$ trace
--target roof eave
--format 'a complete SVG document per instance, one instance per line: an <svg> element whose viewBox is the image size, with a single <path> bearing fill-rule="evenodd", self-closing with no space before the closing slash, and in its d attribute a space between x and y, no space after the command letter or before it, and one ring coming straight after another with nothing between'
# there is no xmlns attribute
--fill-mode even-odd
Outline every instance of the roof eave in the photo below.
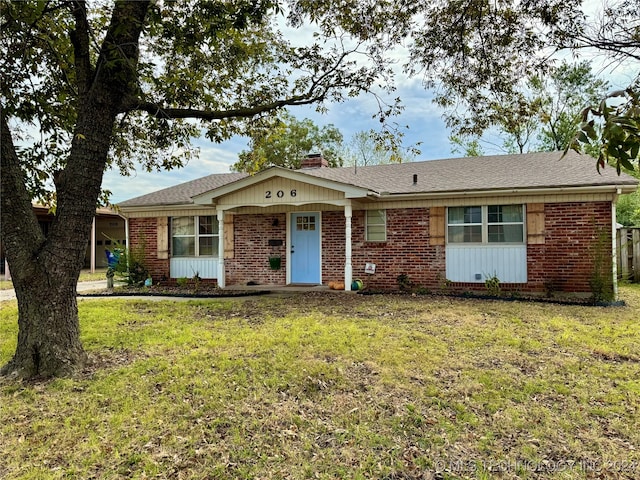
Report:
<svg viewBox="0 0 640 480"><path fill-rule="evenodd" d="M530 187L478 190L445 191L435 192L397 193L380 192L379 199L391 198L395 200L412 199L422 199L472 197L497 196L528 195L539 195L565 193L619 193L623 194L628 193L632 193L637 189L637 185L625 184L610 184L606 185L574 186L538 187Z"/></svg>

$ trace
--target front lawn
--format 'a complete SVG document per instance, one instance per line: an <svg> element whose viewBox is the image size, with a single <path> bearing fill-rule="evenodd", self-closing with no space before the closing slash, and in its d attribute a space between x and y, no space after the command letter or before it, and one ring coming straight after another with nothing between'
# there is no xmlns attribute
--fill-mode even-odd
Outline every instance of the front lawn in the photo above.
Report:
<svg viewBox="0 0 640 480"><path fill-rule="evenodd" d="M325 479L536 478L640 478L640 285L621 288L628 307L608 308L407 296L363 296L340 293L181 302L122 300L81 300L80 307L83 342L93 361L81 378L22 384L0 379L0 479L20 478ZM0 362L5 364L14 350L17 327L15 302L4 302L0 311Z"/></svg>

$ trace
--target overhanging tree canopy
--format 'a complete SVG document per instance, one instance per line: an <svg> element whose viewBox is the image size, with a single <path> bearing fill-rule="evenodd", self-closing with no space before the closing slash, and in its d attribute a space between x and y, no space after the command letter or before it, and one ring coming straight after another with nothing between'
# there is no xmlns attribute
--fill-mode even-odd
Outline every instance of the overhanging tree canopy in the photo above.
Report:
<svg viewBox="0 0 640 480"><path fill-rule="evenodd" d="M19 306L17 353L1 372L22 377L58 375L74 372L86 359L80 342L75 286L81 268L105 168L117 167L126 175L137 161L146 169L179 167L192 153L189 141L203 129L207 137L216 142L247 130L257 122L269 122L269 113L288 106L336 101L371 90L377 80L391 74L381 53L389 41L390 20L367 21L374 13L358 7L360 18L346 17L343 11L306 1L234 0L160 2L142 1L87 2L79 0L1 2L2 59L1 150L1 229ZM32 197L52 199L55 195L56 216L45 238L30 207ZM303 35L305 42L294 46L281 31L285 28L298 28L312 20L315 24L316 35Z"/></svg>
<svg viewBox="0 0 640 480"><path fill-rule="evenodd" d="M603 11L586 15L582 0L534 0L526 2L471 0L436 1L430 8L425 1L419 9L430 12L423 22L418 22L412 34L415 41L411 48L410 74L423 74L426 85L437 89L435 101L450 113L448 119L456 134L479 134L499 121L491 112L496 99L509 99L513 105L509 113L518 117L526 79L534 74L545 76L558 61L556 55L561 52L576 55L584 53L597 54L607 59L610 65L618 64L631 70L634 77L640 73L640 40L638 36L640 21L638 0L619 0L603 6ZM619 110L612 109L612 104L605 102L611 110L596 105L585 111L585 121L572 147L582 151L587 143L596 143L601 152L600 165L607 161L617 165L638 163L638 132L640 117L636 101L640 92L636 79L623 93L628 103ZM610 118L603 122L603 135L591 131L593 116Z"/></svg>
<svg viewBox="0 0 640 480"><path fill-rule="evenodd" d="M1 230L19 304L19 336L15 356L1 371L19 376L56 375L74 371L85 359L79 336L75 286L81 267L105 168L114 167L127 174L137 161L146 169L178 167L192 155L190 140L202 132L216 142L270 120L269 113L290 106L337 101L378 88L390 88L393 75L387 50L398 43L410 43L410 73L425 75L426 84L440 87L439 102L450 109L459 104L481 113L487 92L513 93L519 80L545 68L546 52L562 49L600 48L615 57L637 59L637 0L622 0L600 30L590 30L578 0L533 0L526 2L471 0L239 0L129 1L35 0L1 2L1 162ZM30 208L33 196L47 198L50 185L55 184L56 217L45 239ZM397 105L381 105L381 120L396 111ZM622 115L637 120L637 108ZM293 37L305 40L297 46L289 41ZM314 24L314 36L303 28ZM294 29L295 35L284 35L284 29Z"/></svg>

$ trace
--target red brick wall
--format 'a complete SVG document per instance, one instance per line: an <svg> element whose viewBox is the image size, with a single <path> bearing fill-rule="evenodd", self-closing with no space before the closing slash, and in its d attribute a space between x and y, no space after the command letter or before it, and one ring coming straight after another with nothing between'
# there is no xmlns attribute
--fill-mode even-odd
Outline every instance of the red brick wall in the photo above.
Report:
<svg viewBox="0 0 640 480"><path fill-rule="evenodd" d="M611 204L607 202L583 202L577 203L545 204L545 244L528 246L528 290L543 292L548 288L562 292L591 292L590 283L595 267L595 259L599 252L603 260L601 267L609 288L612 282L611 267Z"/></svg>
<svg viewBox="0 0 640 480"><path fill-rule="evenodd" d="M611 222L611 207L609 202L577 202L545 205L545 244L527 245L528 284L503 285L503 290L543 293L548 289L560 292L590 292L590 281L594 271L597 246L600 242L600 254L604 257L603 276L610 286ZM365 242L365 211L354 211L352 219L352 258L353 278L361 278L369 288L392 290L398 289L397 277L403 273L415 284L436 291L442 288L445 278L445 246L429 246L429 208L387 209L387 240L383 242ZM234 259L225 259L226 281L228 285L243 285L249 283L281 285L286 284L286 231L287 213L256 215L234 215ZM322 283L344 280L345 220L343 211L322 212ZM169 277L169 260L158 260L155 253L157 229L155 218L130 219L130 241L132 246L145 244L144 261L155 281ZM484 284L451 284L450 290L485 290ZM280 270L270 270L269 259L272 254L282 257ZM376 272L373 276L363 272L367 262L376 264ZM268 239L281 239L283 246L269 246Z"/></svg>
<svg viewBox="0 0 640 480"><path fill-rule="evenodd" d="M225 260L226 285L245 285L249 282L254 282L263 285L284 285L286 281L286 222L287 216L284 212L280 214L250 215L234 215L234 258ZM268 258L272 255L281 255L281 270L271 270ZM283 246L269 246L269 239L282 240Z"/></svg>
<svg viewBox="0 0 640 480"><path fill-rule="evenodd" d="M425 208L387 210L387 242L365 242L365 211L354 211L352 219L352 260L353 278L360 278L369 288L393 290L398 288L397 277L404 273L414 282L426 286L437 285L440 277L445 271L445 250L443 246L430 246L428 241L429 221L429 210ZM343 212L324 212L323 217L323 281L344 280L344 262L345 220ZM372 275L364 273L366 263L376 263L376 273Z"/></svg>
<svg viewBox="0 0 640 480"><path fill-rule="evenodd" d="M154 282L166 281L170 277L169 273L170 269L168 259L158 259L156 251L157 245L157 220L154 216L153 218L133 218L129 220L129 234L130 248L133 255L137 255L142 254L144 266L148 269L151 276Z"/></svg>
<svg viewBox="0 0 640 480"><path fill-rule="evenodd" d="M504 291L513 290L535 293L545 293L548 288L558 292L591 293L590 281L595 268L596 246L600 242L600 253L604 260L602 267L603 277L611 287L611 226L611 207L609 202L582 202L576 203L549 204L545 205L545 244L528 245L528 284L501 285ZM397 277L401 274L406 274L412 283L436 291L443 287L445 278L445 246L430 246L428 241L429 223L429 209L387 209L387 242L365 242L365 211L354 211L352 221L352 256L353 278L360 278L372 289L398 289ZM340 212L324 212L323 217L323 278L325 282L344 279L344 214ZM484 283L453 283L448 289L458 291L486 291ZM376 272L374 276L364 273L365 262L376 263Z"/></svg>

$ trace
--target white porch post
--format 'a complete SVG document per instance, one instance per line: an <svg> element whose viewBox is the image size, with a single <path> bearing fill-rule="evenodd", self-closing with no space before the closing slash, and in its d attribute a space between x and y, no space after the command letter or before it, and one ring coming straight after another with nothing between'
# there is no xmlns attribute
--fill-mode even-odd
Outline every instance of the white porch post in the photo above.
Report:
<svg viewBox="0 0 640 480"><path fill-rule="evenodd" d="M352 275L352 227L351 223L352 219L352 208L351 204L347 204L344 211L345 219L345 291L351 291Z"/></svg>
<svg viewBox="0 0 640 480"><path fill-rule="evenodd" d="M217 212L218 226L218 233L219 237L218 242L218 262L217 283L220 288L225 288L225 276L224 253L224 210L218 208Z"/></svg>
<svg viewBox="0 0 640 480"><path fill-rule="evenodd" d="M96 264L96 215L94 215L92 223L91 235L90 260L90 272L95 274Z"/></svg>
<svg viewBox="0 0 640 480"><path fill-rule="evenodd" d="M613 300L617 301L619 295L618 286L617 255L617 204L618 198L621 193L621 189L618 188L612 199L611 207L612 223L611 227L612 231L612 270Z"/></svg>

